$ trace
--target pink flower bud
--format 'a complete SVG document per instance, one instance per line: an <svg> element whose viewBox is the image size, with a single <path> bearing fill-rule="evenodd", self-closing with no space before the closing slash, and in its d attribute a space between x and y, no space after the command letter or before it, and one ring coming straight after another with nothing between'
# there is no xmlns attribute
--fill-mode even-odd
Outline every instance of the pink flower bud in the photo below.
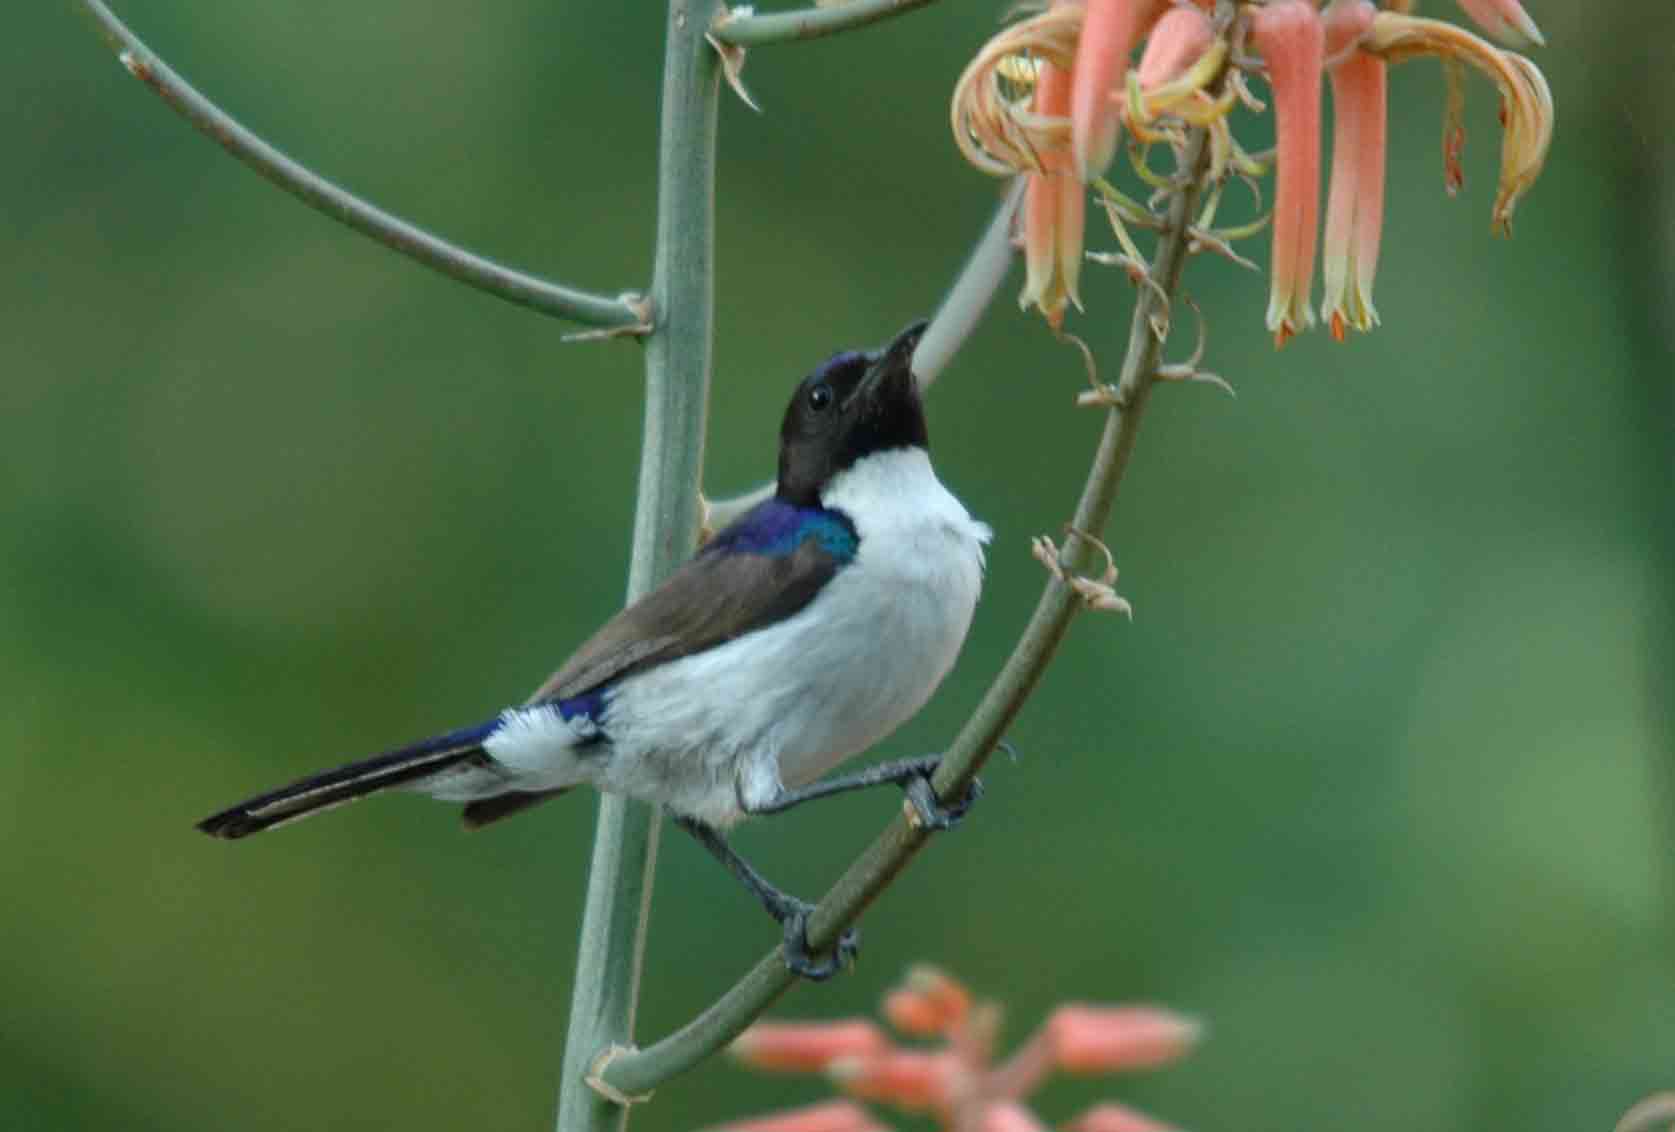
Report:
<svg viewBox="0 0 1675 1132"><path fill-rule="evenodd" d="M985 1106L978 1125L979 1132L1045 1132L1045 1127L1029 1109L1015 1102L998 1102Z"/></svg>
<svg viewBox="0 0 1675 1132"><path fill-rule="evenodd" d="M1048 1020L1046 1031L1054 1062L1064 1072L1095 1073L1154 1067L1172 1062L1189 1051L1202 1033L1198 1022L1160 1008L1071 1005L1058 1008Z"/></svg>
<svg viewBox="0 0 1675 1132"><path fill-rule="evenodd" d="M888 1132L861 1106L849 1100L836 1100L722 1125L720 1132Z"/></svg>
<svg viewBox="0 0 1675 1132"><path fill-rule="evenodd" d="M887 1019L902 1032L919 1036L931 1036L949 1033L966 1018L971 1006L970 994L964 986L937 968L919 964L909 971L905 985L889 992L884 1001L883 1011Z"/></svg>
<svg viewBox="0 0 1675 1132"><path fill-rule="evenodd" d="M889 1038L871 1022L857 1019L830 1023L758 1023L748 1028L733 1041L729 1052L743 1063L757 1069L810 1072L823 1071L838 1059L878 1056L893 1048Z"/></svg>
<svg viewBox="0 0 1675 1132"><path fill-rule="evenodd" d="M1138 77L1142 89L1149 89L1177 78L1204 55L1214 40L1214 27L1209 17L1197 7L1177 6L1171 8L1158 20L1149 37L1138 68Z"/></svg>
<svg viewBox="0 0 1675 1132"><path fill-rule="evenodd" d="M1172 1132L1169 1127L1129 1107L1112 1102L1104 1102L1089 1109L1066 1126L1066 1132Z"/></svg>
<svg viewBox="0 0 1675 1132"><path fill-rule="evenodd" d="M962 1072L957 1056L948 1052L926 1052L898 1050L884 1054L841 1059L830 1064L826 1071L845 1092L861 1099L887 1102L910 1111L933 1109L945 1111L951 1108L957 1094Z"/></svg>
<svg viewBox="0 0 1675 1132"><path fill-rule="evenodd" d="M1088 0L1075 62L1070 110L1075 168L1081 181L1087 184L1102 175L1114 156L1120 134L1120 116L1115 96L1123 90L1131 54L1167 5L1167 0Z"/></svg>

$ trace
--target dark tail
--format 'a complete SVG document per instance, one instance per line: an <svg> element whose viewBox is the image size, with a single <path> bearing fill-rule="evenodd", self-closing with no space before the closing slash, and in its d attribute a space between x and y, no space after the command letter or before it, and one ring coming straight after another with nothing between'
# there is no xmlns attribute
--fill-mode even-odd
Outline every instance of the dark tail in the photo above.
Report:
<svg viewBox="0 0 1675 1132"><path fill-rule="evenodd" d="M499 719L428 739L410 746L326 771L252 798L200 821L196 828L214 837L236 839L328 809L386 789L400 786L462 764L486 764L488 758L480 744L499 726Z"/></svg>

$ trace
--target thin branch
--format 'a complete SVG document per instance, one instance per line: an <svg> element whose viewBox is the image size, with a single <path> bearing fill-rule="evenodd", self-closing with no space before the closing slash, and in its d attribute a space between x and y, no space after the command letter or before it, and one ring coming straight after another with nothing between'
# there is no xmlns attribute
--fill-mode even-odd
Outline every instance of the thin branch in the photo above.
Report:
<svg viewBox="0 0 1675 1132"><path fill-rule="evenodd" d="M727 13L712 30L718 40L730 46L751 47L818 38L854 29L898 15L929 4L933 0L851 0L839 5L756 14L747 8L736 9Z"/></svg>
<svg viewBox="0 0 1675 1132"><path fill-rule="evenodd" d="M1205 131L1194 130L1187 144L1181 167L1190 172L1189 184L1173 199L1150 270L1159 288L1138 288L1116 406L1108 411L1106 424L1071 525L1095 534L1104 527L1128 463L1161 358L1162 345L1151 329L1164 304L1157 295L1175 293L1188 252L1189 232L1209 154ZM1009 659L948 751L933 783L940 798L956 797L977 774L1032 692L1083 601L1071 585L1052 576ZM795 982L776 948L699 1017L656 1045L615 1058L601 1075L610 1086L626 1093L642 1093L699 1062L733 1039ZM902 817L898 817L856 860L823 899L808 926L809 944L815 952L828 948L901 871L930 835ZM1097 565L1098 551L1084 539L1071 539L1061 562L1066 572L1083 572Z"/></svg>
<svg viewBox="0 0 1675 1132"><path fill-rule="evenodd" d="M614 298L572 289L503 265L463 249L346 191L290 158L234 120L151 52L100 0L72 0L87 15L126 68L194 126L270 182L319 211L401 253L470 286L549 315L592 326L647 331L652 315L649 304L637 294L624 294Z"/></svg>
<svg viewBox="0 0 1675 1132"><path fill-rule="evenodd" d="M714 188L720 66L703 34L720 0L669 0L660 127L658 217L652 296L661 320L646 342L647 393L628 600L648 592L690 555L698 533L697 487L700 481L712 359L713 300ZM638 1095L599 1087L599 1055L630 1043L647 925L660 818L656 807L602 793L561 1073L556 1127L562 1132L600 1132L625 1125L626 1101Z"/></svg>
<svg viewBox="0 0 1675 1132"><path fill-rule="evenodd" d="M929 389L973 331L1011 267L1014 256L1011 235L1013 218L1022 197L1025 179L1018 176L1007 191L990 222L920 340L910 364L922 393ZM773 493L774 486L770 481L742 495L708 503L703 522L706 537L718 531Z"/></svg>

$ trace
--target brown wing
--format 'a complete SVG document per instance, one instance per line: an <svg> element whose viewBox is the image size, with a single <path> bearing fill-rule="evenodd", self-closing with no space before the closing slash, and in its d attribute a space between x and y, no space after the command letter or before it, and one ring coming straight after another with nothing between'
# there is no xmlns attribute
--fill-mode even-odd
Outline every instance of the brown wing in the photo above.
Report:
<svg viewBox="0 0 1675 1132"><path fill-rule="evenodd" d="M790 554L703 553L683 565L660 586L604 624L530 699L531 704L581 696L641 669L706 650L790 616L805 607L841 566L811 537Z"/></svg>

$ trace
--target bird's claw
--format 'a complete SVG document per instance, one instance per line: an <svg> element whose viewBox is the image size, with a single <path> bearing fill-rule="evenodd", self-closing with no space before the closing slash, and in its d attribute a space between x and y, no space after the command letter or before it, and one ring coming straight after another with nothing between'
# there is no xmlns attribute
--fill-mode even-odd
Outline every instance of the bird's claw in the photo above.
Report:
<svg viewBox="0 0 1675 1132"><path fill-rule="evenodd" d="M917 827L935 831L950 830L960 822L983 793L981 779L972 778L960 798L944 803L938 799L927 775L911 778L904 786L909 812L909 820Z"/></svg>
<svg viewBox="0 0 1675 1132"><path fill-rule="evenodd" d="M783 955L788 969L800 977L817 982L825 981L845 968L853 965L859 951L860 941L858 929L851 927L843 932L829 955L819 958L811 953L807 936L807 925L815 906L797 900L782 920L784 934Z"/></svg>

